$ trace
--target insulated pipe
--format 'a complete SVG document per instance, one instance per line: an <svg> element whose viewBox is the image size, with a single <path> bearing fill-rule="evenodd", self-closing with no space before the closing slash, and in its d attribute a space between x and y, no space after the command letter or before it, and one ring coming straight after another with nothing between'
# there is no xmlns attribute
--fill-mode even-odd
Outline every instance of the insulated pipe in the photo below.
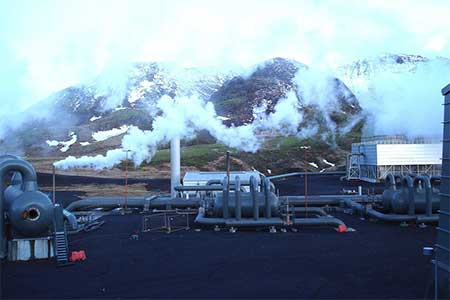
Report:
<svg viewBox="0 0 450 300"><path fill-rule="evenodd" d="M209 185L199 186L176 186L174 189L176 190L174 191L185 192L193 191L191 192L198 191L223 191L223 186L221 181L220 185L218 184ZM242 185L241 183L241 191L244 191ZM232 187L234 184L229 185Z"/></svg>
<svg viewBox="0 0 450 300"><path fill-rule="evenodd" d="M164 209L168 205L172 206L172 208L192 208L199 207L201 202L200 198L181 199L179 198L156 198L150 199L142 197L129 197L128 200L128 206L134 208L143 208L146 204L152 209ZM66 210L71 211L77 211L86 209L101 208L115 209L116 208L123 207L125 203L125 199L121 197L92 197L70 203L66 208Z"/></svg>
<svg viewBox="0 0 450 300"><path fill-rule="evenodd" d="M432 213L432 197L431 192L432 194L432 189L430 179L428 176L424 175L420 175L414 178L414 186L415 186L421 182L424 186L425 190L426 206L426 215L431 217Z"/></svg>
<svg viewBox="0 0 450 300"><path fill-rule="evenodd" d="M206 225L220 225L224 226L243 227L255 227L276 226L280 226L284 224L282 220L279 218L262 219L258 220L250 219L241 220L229 219L227 220L223 218L210 218L205 216L204 208L201 208L196 218L195 219L195 223Z"/></svg>
<svg viewBox="0 0 450 300"><path fill-rule="evenodd" d="M317 206L334 205L338 205L345 199L350 199L359 202L379 202L381 199L381 195L373 195L369 197L366 195L361 196L357 195L314 195L312 196L308 196L308 205ZM280 196L279 199L283 204L289 203L290 205L299 206L305 205L305 196Z"/></svg>
<svg viewBox="0 0 450 300"><path fill-rule="evenodd" d="M235 194L236 204L235 217L237 221L240 221L242 216L242 212L241 209L242 205L241 200L241 192L240 188L241 188L240 184L240 180L239 176L236 176L235 179Z"/></svg>
<svg viewBox="0 0 450 300"><path fill-rule="evenodd" d="M223 218L228 220L229 216L229 178L226 176L223 181Z"/></svg>
<svg viewBox="0 0 450 300"><path fill-rule="evenodd" d="M216 185L214 184L222 185L222 181L217 179L210 179L212 180L208 180L206 184L206 186L207 186Z"/></svg>
<svg viewBox="0 0 450 300"><path fill-rule="evenodd" d="M230 188L230 185L229 187L231 179L230 176L230 151L226 151L226 168L227 184L227 188L228 192Z"/></svg>
<svg viewBox="0 0 450 300"><path fill-rule="evenodd" d="M386 188L394 190L396 190L396 181L394 175L391 173L389 173L386 177L385 181L386 185Z"/></svg>
<svg viewBox="0 0 450 300"><path fill-rule="evenodd" d="M264 178L264 184L263 189L264 189L265 207L265 217L267 218L271 218L272 214L271 211L271 207L269 195L270 191L270 181L268 178Z"/></svg>
<svg viewBox="0 0 450 300"><path fill-rule="evenodd" d="M377 211L373 209L366 209L366 207L349 199L345 199L344 202L347 206L355 210L363 213L380 220L390 222L416 221L417 217L416 215L411 215L389 214L385 214Z"/></svg>
<svg viewBox="0 0 450 300"><path fill-rule="evenodd" d="M337 218L333 217L321 217L319 218L294 218L293 220L293 224L295 225L310 226L332 226L334 227L345 226L345 230L347 228L344 222L341 220Z"/></svg>
<svg viewBox="0 0 450 300"><path fill-rule="evenodd" d="M322 216L328 216L328 214L322 208L318 207L294 207L289 209L290 211L304 213L308 212L309 213L315 213Z"/></svg>
<svg viewBox="0 0 450 300"><path fill-rule="evenodd" d="M71 226L72 230L77 230L78 226L77 220L75 216L70 212L65 209L63 209L62 212L64 217L68 222Z"/></svg>
<svg viewBox="0 0 450 300"><path fill-rule="evenodd" d="M415 213L415 204L414 193L415 193L413 181L412 177L408 175L402 177L402 184L403 188L407 188L408 190L408 214L410 215L414 215Z"/></svg>
<svg viewBox="0 0 450 300"><path fill-rule="evenodd" d="M14 171L20 172L23 178L23 187L24 191L37 191L37 176L35 171L32 165L24 160L11 158L13 159L6 159L0 162L0 260L6 256L6 244L4 224L4 208L3 210L5 183L5 177L9 172Z"/></svg>
<svg viewBox="0 0 450 300"><path fill-rule="evenodd" d="M295 176L299 176L304 175L307 173L308 176L313 175L344 175L347 173L344 171L332 171L328 172L296 172L283 174L279 175L270 176L266 177L269 178L271 180L280 179Z"/></svg>
<svg viewBox="0 0 450 300"><path fill-rule="evenodd" d="M259 218L259 205L257 197L257 185L258 185L255 177L251 175L250 180L250 190L253 206L253 216L255 220L258 220Z"/></svg>
<svg viewBox="0 0 450 300"><path fill-rule="evenodd" d="M177 193L175 189L176 186L180 185L180 166L181 168L180 159L180 138L178 137L174 137L171 139L170 146L170 154L171 176L171 194L172 198L175 198Z"/></svg>
<svg viewBox="0 0 450 300"><path fill-rule="evenodd" d="M417 216L417 222L420 223L437 223L439 220L439 214L434 214L429 216L427 215L423 216L421 215Z"/></svg>

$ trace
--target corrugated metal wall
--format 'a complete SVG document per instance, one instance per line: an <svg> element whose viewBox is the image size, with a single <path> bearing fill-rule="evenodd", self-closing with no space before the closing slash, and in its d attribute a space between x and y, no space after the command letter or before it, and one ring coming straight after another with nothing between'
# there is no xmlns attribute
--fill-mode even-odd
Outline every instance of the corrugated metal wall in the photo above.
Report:
<svg viewBox="0 0 450 300"><path fill-rule="evenodd" d="M352 147L352 152L355 153L362 153L365 155L360 157L360 164L365 165L377 165L377 145L375 144L353 144Z"/></svg>
<svg viewBox="0 0 450 300"><path fill-rule="evenodd" d="M437 229L437 242L435 246L437 263L438 269L437 280L439 287L438 295L436 295L436 299L450 299L450 84L442 90L442 94L445 96L444 109L443 147L442 164L442 171L440 189L440 199L439 222Z"/></svg>
<svg viewBox="0 0 450 300"><path fill-rule="evenodd" d="M360 165L366 165L390 166L392 165L441 165L442 148L442 144L372 144L352 144L352 153L357 153L359 152L365 154L360 159Z"/></svg>
<svg viewBox="0 0 450 300"><path fill-rule="evenodd" d="M442 150L442 144L377 144L376 156L377 155L376 161L377 165L436 165L441 164Z"/></svg>

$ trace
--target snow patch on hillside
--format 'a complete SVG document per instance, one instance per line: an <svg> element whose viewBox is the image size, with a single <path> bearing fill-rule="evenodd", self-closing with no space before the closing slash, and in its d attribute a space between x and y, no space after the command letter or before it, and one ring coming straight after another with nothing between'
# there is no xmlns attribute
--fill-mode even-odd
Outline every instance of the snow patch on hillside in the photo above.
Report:
<svg viewBox="0 0 450 300"><path fill-rule="evenodd" d="M102 116L94 116L90 118L89 121L93 122L94 121L102 118Z"/></svg>
<svg viewBox="0 0 450 300"><path fill-rule="evenodd" d="M309 162L309 166L310 165L316 168L319 168L317 164L313 162Z"/></svg>
<svg viewBox="0 0 450 300"><path fill-rule="evenodd" d="M325 159L321 160L326 164L332 167L336 166L335 165L334 163L329 162Z"/></svg>
<svg viewBox="0 0 450 300"><path fill-rule="evenodd" d="M114 128L110 130L104 131L99 131L92 134L92 138L96 141L103 141L109 139L109 138L117 136L127 132L130 126L126 125L123 125L119 128Z"/></svg>
<svg viewBox="0 0 450 300"><path fill-rule="evenodd" d="M77 135L73 132L70 133L70 138L72 138L68 141L64 141L48 140L46 142L48 146L53 147L61 146L61 148L59 150L62 152L67 152L73 144L75 144L77 140Z"/></svg>

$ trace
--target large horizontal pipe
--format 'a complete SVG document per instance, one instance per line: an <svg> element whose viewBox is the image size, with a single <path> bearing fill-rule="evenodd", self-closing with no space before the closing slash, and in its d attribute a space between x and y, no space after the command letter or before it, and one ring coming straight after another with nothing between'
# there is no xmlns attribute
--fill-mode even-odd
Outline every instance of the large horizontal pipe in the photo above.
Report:
<svg viewBox="0 0 450 300"><path fill-rule="evenodd" d="M145 205L152 209L159 209L166 208L168 205L172 208L191 208L200 206L201 199L199 198L181 199L183 198L160 198L156 197L152 198L136 197L132 197L127 199L116 197L93 197L73 202L66 207L66 210L71 211L82 210L96 208L107 208L112 209L125 206L126 203L128 207L135 208L144 208Z"/></svg>
<svg viewBox="0 0 450 300"><path fill-rule="evenodd" d="M342 220L332 217L322 217L318 218L294 218L293 221L294 225L311 226L331 226L335 227L344 226L346 230L346 226L345 224Z"/></svg>
<svg viewBox="0 0 450 300"><path fill-rule="evenodd" d="M313 196L308 196L306 201L304 196L280 196L279 199L283 204L289 203L289 205L299 206L307 204L309 205L316 206L335 205L339 205L344 199L348 199L352 200L356 202L377 202L381 200L381 195L373 195L369 197L368 196L350 195L311 195Z"/></svg>
<svg viewBox="0 0 450 300"><path fill-rule="evenodd" d="M212 185L192 186L177 186L173 189L175 189L175 191L184 192L188 192L193 191L191 192L204 191L223 191L223 185L221 184L216 184ZM234 186L234 184L230 184L230 187L233 188ZM242 186L241 188L241 191L245 191Z"/></svg>
<svg viewBox="0 0 450 300"><path fill-rule="evenodd" d="M293 212L308 213L314 213L323 216L328 216L328 215L322 208L318 207L295 207L288 210Z"/></svg>
<svg viewBox="0 0 450 300"><path fill-rule="evenodd" d="M195 220L196 223L204 225L212 225L240 227L256 227L277 226L281 226L286 225L282 219L278 218L262 218L257 220L253 219L248 219L240 220L230 219L226 220L222 218L206 218L204 214L204 210L200 209L198 214ZM296 218L292 221L294 225L309 226L330 226L337 227L342 226L346 229L345 223L337 218L331 217L322 217L318 218Z"/></svg>
<svg viewBox="0 0 450 300"><path fill-rule="evenodd" d="M344 171L332 171L328 172L296 172L283 174L265 177L271 180L279 179L284 178L295 176L300 176L305 175L305 174L309 176L312 175L344 175L347 173Z"/></svg>
<svg viewBox="0 0 450 300"><path fill-rule="evenodd" d="M415 221L419 223L431 223L437 221L437 216L433 215L432 216L422 215L413 215L391 214L385 214L373 209L366 209L366 207L349 199L344 200L344 202L347 206L360 212L368 215L377 219L388 222L398 222Z"/></svg>

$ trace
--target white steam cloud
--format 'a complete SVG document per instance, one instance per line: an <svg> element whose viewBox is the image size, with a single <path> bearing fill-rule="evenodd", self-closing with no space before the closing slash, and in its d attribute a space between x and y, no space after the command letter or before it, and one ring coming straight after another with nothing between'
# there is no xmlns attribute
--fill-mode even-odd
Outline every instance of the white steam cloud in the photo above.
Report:
<svg viewBox="0 0 450 300"><path fill-rule="evenodd" d="M410 137L424 136L429 137L438 137L442 135L442 127L443 111L441 89L450 82L450 59L437 58L413 64L399 64L389 63L370 70L369 74L363 75L356 78L346 78L345 74L341 78L348 83L365 112L369 114L365 130L365 135L396 134L404 134Z"/></svg>
<svg viewBox="0 0 450 300"><path fill-rule="evenodd" d="M163 96L158 102L157 107L162 113L154 119L153 130L141 130L133 125L123 139L121 148L108 151L105 156L99 155L91 157L85 156L78 158L71 156L61 161L55 163L55 167L62 168L81 167L110 168L124 160L126 156L126 151L130 150L129 157L137 164L150 160L157 150L157 145L170 141L173 137L188 138L194 138L197 131L206 130L220 142L228 146L250 152L254 152L260 147L262 139L257 136L258 132L266 130L276 131L283 135L295 134L302 117L299 108L299 102L294 92L290 92L285 99L280 100L275 107L274 113L258 117L253 123L237 127L226 127L217 116L213 104L205 101L196 96L188 97L177 97L173 99L168 96Z"/></svg>

